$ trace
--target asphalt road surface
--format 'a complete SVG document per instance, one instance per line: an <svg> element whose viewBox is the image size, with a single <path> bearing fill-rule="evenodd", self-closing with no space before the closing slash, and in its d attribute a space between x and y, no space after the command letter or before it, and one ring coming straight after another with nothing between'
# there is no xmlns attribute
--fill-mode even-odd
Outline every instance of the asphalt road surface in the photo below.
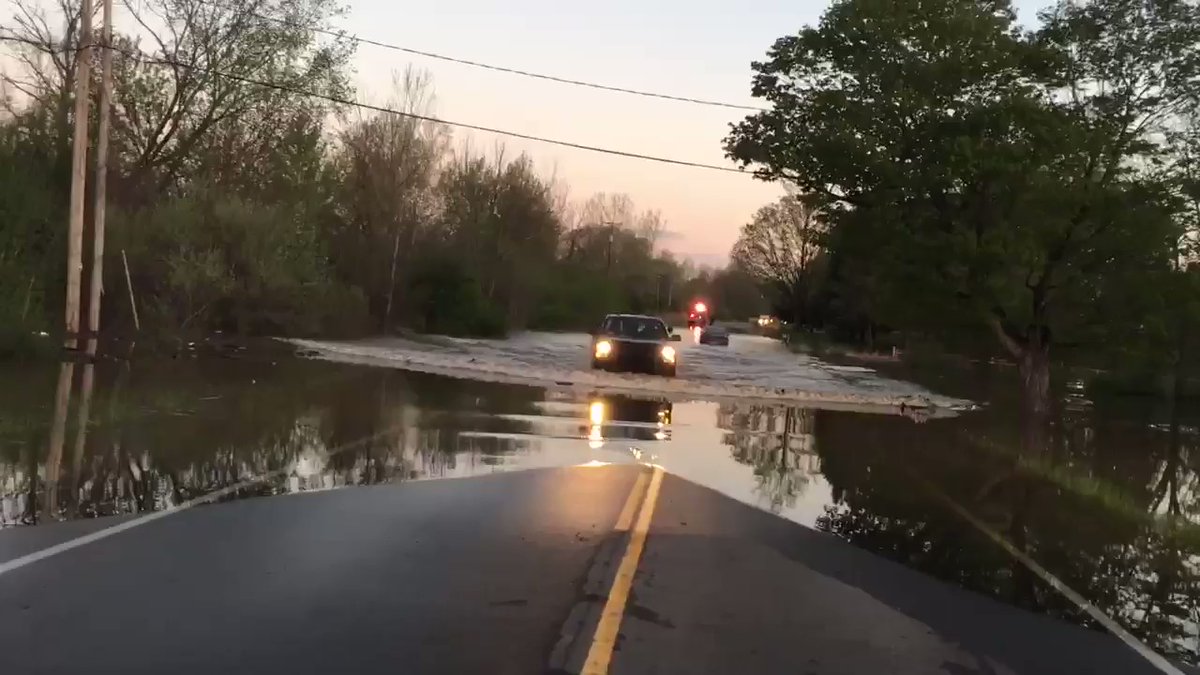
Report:
<svg viewBox="0 0 1200 675"><path fill-rule="evenodd" d="M467 479L408 483L231 502L181 511L19 566L22 556L125 522L114 518L0 532L0 674L36 673L563 673L920 673L1159 673L1114 637L1031 614L957 588L646 466L605 466L539 470Z"/></svg>

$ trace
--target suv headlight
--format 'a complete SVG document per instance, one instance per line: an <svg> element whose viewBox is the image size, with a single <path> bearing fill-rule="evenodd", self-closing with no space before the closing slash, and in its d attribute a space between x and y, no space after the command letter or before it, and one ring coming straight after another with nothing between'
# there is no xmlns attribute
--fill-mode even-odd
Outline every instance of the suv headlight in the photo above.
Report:
<svg viewBox="0 0 1200 675"><path fill-rule="evenodd" d="M676 350L672 347L668 345L661 348L660 354L664 363L673 364L676 362Z"/></svg>
<svg viewBox="0 0 1200 675"><path fill-rule="evenodd" d="M596 342L594 349L594 353L596 358L604 359L611 355L613 350L613 346L611 342L606 340Z"/></svg>

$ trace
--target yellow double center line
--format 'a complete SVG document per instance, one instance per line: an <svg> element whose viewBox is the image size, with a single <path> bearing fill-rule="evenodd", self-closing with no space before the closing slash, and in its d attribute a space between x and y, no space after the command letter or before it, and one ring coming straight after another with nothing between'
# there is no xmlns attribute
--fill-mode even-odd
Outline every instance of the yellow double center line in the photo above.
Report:
<svg viewBox="0 0 1200 675"><path fill-rule="evenodd" d="M660 489L663 473L661 467L653 467L645 499L641 501L641 494L647 482L645 473L640 474L618 518L616 531L628 531L632 523L631 535L606 601L582 670L580 675L606 675L608 671L640 558L644 550L650 524ZM632 522L639 500L643 503L635 524Z"/></svg>

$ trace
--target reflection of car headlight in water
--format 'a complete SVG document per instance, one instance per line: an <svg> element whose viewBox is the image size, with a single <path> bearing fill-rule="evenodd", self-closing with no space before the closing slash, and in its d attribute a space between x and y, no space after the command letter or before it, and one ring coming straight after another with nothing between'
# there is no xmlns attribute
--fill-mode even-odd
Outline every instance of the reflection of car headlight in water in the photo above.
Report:
<svg viewBox="0 0 1200 675"><path fill-rule="evenodd" d="M588 434L589 447L592 449L598 449L604 446L604 442L602 426L608 416L607 404L601 400L595 400L590 403L588 416L591 423Z"/></svg>
<svg viewBox="0 0 1200 675"><path fill-rule="evenodd" d="M665 346L661 348L660 354L663 361L668 364L674 364L676 360L676 352L674 348L670 346Z"/></svg>
<svg viewBox="0 0 1200 675"><path fill-rule="evenodd" d="M598 449L604 446L604 441L601 426L597 424L591 426L588 435L589 447L592 449Z"/></svg>
<svg viewBox="0 0 1200 675"><path fill-rule="evenodd" d="M600 425L605 421L606 415L606 407L604 401L593 401L589 407L589 419L593 425Z"/></svg>
<svg viewBox="0 0 1200 675"><path fill-rule="evenodd" d="M606 358L611 355L613 348L612 343L606 340L602 340L595 344L594 353L596 358Z"/></svg>

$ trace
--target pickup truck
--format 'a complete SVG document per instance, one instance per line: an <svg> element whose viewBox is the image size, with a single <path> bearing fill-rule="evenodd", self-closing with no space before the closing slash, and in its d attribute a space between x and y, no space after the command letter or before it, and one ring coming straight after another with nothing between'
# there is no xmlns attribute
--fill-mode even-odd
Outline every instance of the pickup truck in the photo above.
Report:
<svg viewBox="0 0 1200 675"><path fill-rule="evenodd" d="M606 316L600 326L592 335L591 346L591 368L612 372L630 372L675 377L678 357L677 350L669 343L681 341L681 337L673 332L661 319L652 316L625 314L611 314Z"/></svg>

